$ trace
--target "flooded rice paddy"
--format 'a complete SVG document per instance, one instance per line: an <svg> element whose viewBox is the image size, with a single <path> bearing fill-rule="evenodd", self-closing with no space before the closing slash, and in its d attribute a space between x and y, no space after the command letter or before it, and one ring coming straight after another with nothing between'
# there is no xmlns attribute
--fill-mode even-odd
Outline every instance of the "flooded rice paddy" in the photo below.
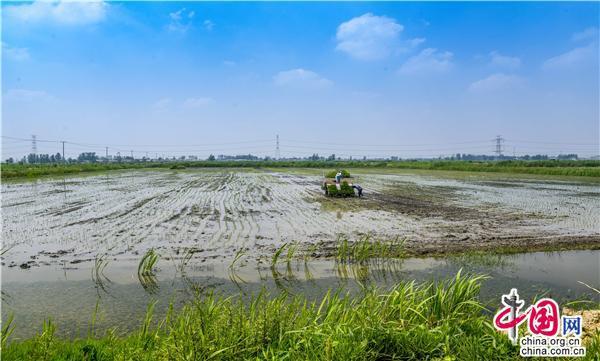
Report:
<svg viewBox="0 0 600 361"><path fill-rule="evenodd" d="M271 170L203 169L107 172L103 174L2 183L2 319L13 313L17 327L12 337L27 337L39 331L44 318L52 317L64 336L85 334L98 301L98 330L116 326L123 332L137 326L150 300L158 300L157 310L162 313L170 301L180 305L198 292L214 291L226 295L250 295L263 289L305 295L316 300L330 288L355 293L370 285L388 287L401 280L443 279L461 270L490 275L482 290L483 298L495 300L511 287L518 287L523 297L548 294L565 301L583 299L600 300L586 285L600 287L600 208L598 183L581 181L495 175L386 171L353 171L355 181L365 189L365 198L333 199L324 197L319 187L321 170ZM339 265L332 258L339 237L355 240L365 236L375 239L405 239L403 246L411 257L399 260L375 260L366 264ZM147 278L139 278L137 264L148 249L155 249L160 256L156 271ZM588 249L499 256L476 251L511 248L532 249L547 248ZM272 267L269 263L274 252L285 243L295 245L296 254ZM106 262L98 273L98 260ZM456 251L469 251L461 256Z"/></svg>

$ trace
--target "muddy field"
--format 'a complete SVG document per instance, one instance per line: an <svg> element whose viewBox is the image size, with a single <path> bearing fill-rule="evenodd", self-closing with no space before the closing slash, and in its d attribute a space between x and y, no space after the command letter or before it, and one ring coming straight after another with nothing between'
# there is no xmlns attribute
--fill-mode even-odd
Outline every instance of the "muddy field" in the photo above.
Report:
<svg viewBox="0 0 600 361"><path fill-rule="evenodd" d="M3 267L26 269L47 266L77 267L78 263L92 261L96 255L105 254L112 260L138 260L149 248L155 248L165 258L178 258L190 249L197 261L231 257L241 248L257 257L268 254L285 242L299 242L301 246L319 244L323 256L339 236L356 239L366 235L380 239L406 238L406 249L415 254L435 254L472 249L497 249L503 247L537 248L541 247L600 248L600 208L598 183L481 175L457 176L418 172L391 173L353 172L357 181L366 191L362 199L326 199L319 187L321 170L208 170L174 170L113 172L83 177L54 178L27 182L6 182L2 185Z"/></svg>

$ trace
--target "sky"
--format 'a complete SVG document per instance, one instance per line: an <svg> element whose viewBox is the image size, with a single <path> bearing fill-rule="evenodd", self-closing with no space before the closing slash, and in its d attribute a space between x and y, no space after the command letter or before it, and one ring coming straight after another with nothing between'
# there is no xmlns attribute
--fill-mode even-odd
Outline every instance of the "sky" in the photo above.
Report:
<svg viewBox="0 0 600 361"><path fill-rule="evenodd" d="M418 3L313 3L101 2L103 1L2 2L2 158L20 157L31 151L30 135L36 134L38 153L62 152L61 140L67 141L66 156L86 151L117 153L154 156L237 154L275 155L276 137L280 137L280 156L335 155L359 157L368 156L433 157L458 153L493 154L495 136L503 136L505 155L574 153L586 156L599 155L599 34L600 3Z"/></svg>

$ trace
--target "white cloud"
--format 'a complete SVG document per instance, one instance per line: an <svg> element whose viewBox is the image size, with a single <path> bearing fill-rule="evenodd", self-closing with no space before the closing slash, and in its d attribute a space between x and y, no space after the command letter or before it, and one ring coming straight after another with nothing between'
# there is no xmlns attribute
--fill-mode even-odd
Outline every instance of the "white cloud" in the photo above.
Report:
<svg viewBox="0 0 600 361"><path fill-rule="evenodd" d="M490 65L500 68L511 70L517 69L521 66L521 62L520 58L503 55L496 51L493 51L489 54L490 58Z"/></svg>
<svg viewBox="0 0 600 361"><path fill-rule="evenodd" d="M206 19L208 20L204 20L203 24L205 29L208 31L212 31L212 28L213 30L215 23L210 20Z"/></svg>
<svg viewBox="0 0 600 361"><path fill-rule="evenodd" d="M588 62L595 57L597 57L598 48L592 43L584 47L579 47L549 59L542 64L542 69L547 70L565 69L574 68Z"/></svg>
<svg viewBox="0 0 600 361"><path fill-rule="evenodd" d="M4 10L8 17L24 22L30 23L47 21L64 25L80 25L99 22L105 19L108 4L100 0L76 1L68 0L50 1L37 0L31 3L6 6Z"/></svg>
<svg viewBox="0 0 600 361"><path fill-rule="evenodd" d="M200 108L205 107L214 103L213 99L209 97L190 97L185 100L183 104L185 108Z"/></svg>
<svg viewBox="0 0 600 361"><path fill-rule="evenodd" d="M238 64L234 61L230 60L225 60L224 59L223 64L230 67L236 66Z"/></svg>
<svg viewBox="0 0 600 361"><path fill-rule="evenodd" d="M169 13L169 16L171 20L167 27L168 31L174 32L185 33L190 28L192 24L192 20L195 15L195 11L187 11L185 7L177 11Z"/></svg>
<svg viewBox="0 0 600 361"><path fill-rule="evenodd" d="M572 40L575 41L582 41L590 39L596 39L598 36L598 28L596 27L590 27L580 32L576 33L572 35Z"/></svg>
<svg viewBox="0 0 600 361"><path fill-rule="evenodd" d="M510 89L520 85L524 82L520 77L513 75L508 75L501 73L497 73L489 76L483 79L474 82L469 86L469 90L473 92L487 92Z"/></svg>
<svg viewBox="0 0 600 361"><path fill-rule="evenodd" d="M162 98L155 102L152 106L155 110L163 110L167 108L171 105L172 101L172 99L167 97L166 98Z"/></svg>
<svg viewBox="0 0 600 361"><path fill-rule="evenodd" d="M6 58L16 61L22 61L29 60L30 56L29 52L27 48L23 48L11 47L5 43L2 43L2 51Z"/></svg>
<svg viewBox="0 0 600 361"><path fill-rule="evenodd" d="M275 75L273 79L275 84L279 86L284 86L298 88L313 89L326 88L332 85L333 82L312 71L299 68L285 71L282 71Z"/></svg>
<svg viewBox="0 0 600 361"><path fill-rule="evenodd" d="M426 48L416 55L411 57L400 67L399 72L401 74L417 74L440 73L445 72L452 68L453 64L452 62L453 54L447 51L439 51L433 48Z"/></svg>
<svg viewBox="0 0 600 361"><path fill-rule="evenodd" d="M413 48L417 47L426 41L426 39L424 38L413 38L415 39L408 40L407 45L408 43L409 47Z"/></svg>
<svg viewBox="0 0 600 361"><path fill-rule="evenodd" d="M346 53L355 58L362 60L374 60L383 58L391 54L394 50L394 48L399 46L398 42L400 33L403 31L403 26L395 21L395 19L384 16L376 16L371 13L367 13L363 15L352 19L339 25L337 29L336 37L337 43L336 49Z"/></svg>
<svg viewBox="0 0 600 361"><path fill-rule="evenodd" d="M4 95L4 101L25 102L41 102L52 101L56 99L55 97L51 95L44 91L23 89L11 89L6 91Z"/></svg>

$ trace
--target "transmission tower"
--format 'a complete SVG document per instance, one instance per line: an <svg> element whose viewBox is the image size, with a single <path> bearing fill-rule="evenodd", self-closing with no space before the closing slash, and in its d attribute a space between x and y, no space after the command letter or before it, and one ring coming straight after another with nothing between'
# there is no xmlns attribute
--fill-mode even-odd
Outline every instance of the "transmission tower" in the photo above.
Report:
<svg viewBox="0 0 600 361"><path fill-rule="evenodd" d="M280 151L279 140L279 136L277 133L276 138L276 151L275 156L278 161L280 158Z"/></svg>
<svg viewBox="0 0 600 361"><path fill-rule="evenodd" d="M504 139L501 135L497 135L495 139L495 151L497 158L501 158L502 156Z"/></svg>
<svg viewBox="0 0 600 361"><path fill-rule="evenodd" d="M32 154L37 155L37 146L36 135L32 135L31 138L31 140Z"/></svg>

